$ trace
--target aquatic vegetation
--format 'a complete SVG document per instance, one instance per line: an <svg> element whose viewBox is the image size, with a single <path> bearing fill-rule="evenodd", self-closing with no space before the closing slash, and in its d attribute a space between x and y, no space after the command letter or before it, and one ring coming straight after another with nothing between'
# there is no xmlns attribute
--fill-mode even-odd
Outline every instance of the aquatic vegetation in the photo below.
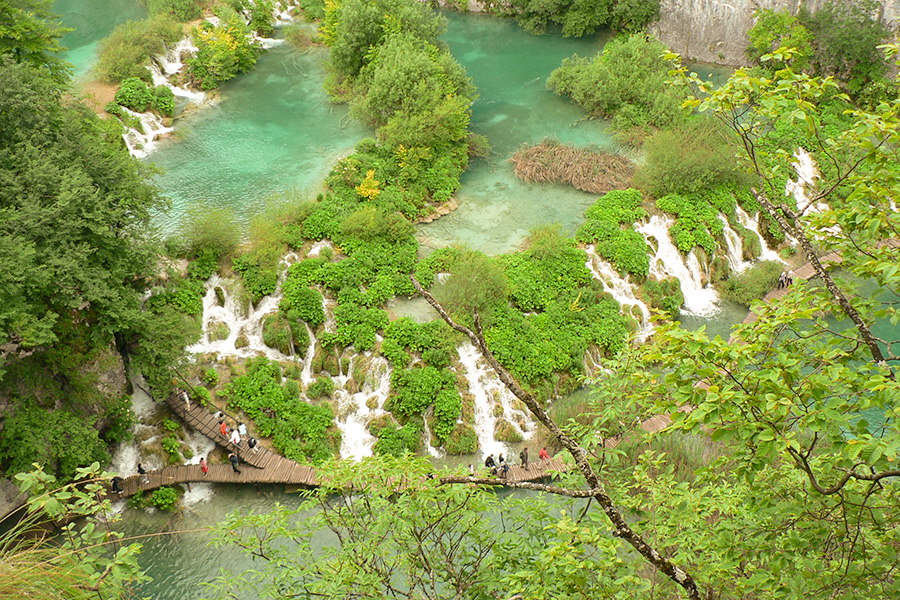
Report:
<svg viewBox="0 0 900 600"><path fill-rule="evenodd" d="M513 163L516 176L528 182L537 183L568 183L577 189L593 193L605 193L611 190L628 187L634 170L632 162L626 157L601 151L564 145L551 140L545 140L540 144L523 149L515 153L511 159Z"/></svg>

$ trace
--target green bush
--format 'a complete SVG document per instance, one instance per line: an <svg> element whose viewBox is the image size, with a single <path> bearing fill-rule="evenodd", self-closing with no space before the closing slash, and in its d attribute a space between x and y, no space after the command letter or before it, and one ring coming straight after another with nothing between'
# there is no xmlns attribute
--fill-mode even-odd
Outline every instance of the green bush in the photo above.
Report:
<svg viewBox="0 0 900 600"><path fill-rule="evenodd" d="M249 6L250 18L249 27L259 35L265 37L271 36L274 31L275 20L274 13L274 3L270 0L256 0Z"/></svg>
<svg viewBox="0 0 900 600"><path fill-rule="evenodd" d="M795 54L790 63L791 68L799 72L806 68L813 53L812 43L813 37L807 28L802 25L798 19L786 10L758 9L754 12L755 24L748 32L750 43L747 49L747 57L756 64L763 64L766 68L775 69L783 68L789 65L776 61L771 61L764 64L761 60L762 56L769 54L781 47L795 48Z"/></svg>
<svg viewBox="0 0 900 600"><path fill-rule="evenodd" d="M95 68L98 74L107 82L118 83L130 77L137 77L148 82L152 80L148 67L152 56L164 53L167 44L173 44L182 37L181 27L162 16L150 19L135 21L128 21L115 27L110 35L100 42L98 60Z"/></svg>
<svg viewBox="0 0 900 600"><path fill-rule="evenodd" d="M194 388L194 392L192 396L195 401L199 402L201 406L207 407L211 405L211 393L207 388L203 387Z"/></svg>
<svg viewBox="0 0 900 600"><path fill-rule="evenodd" d="M263 323L263 340L266 345L286 355L304 355L309 344L309 335L304 325L298 322L292 310L288 313L281 312L265 316Z"/></svg>
<svg viewBox="0 0 900 600"><path fill-rule="evenodd" d="M552 72L546 86L559 95L566 96L591 114L606 117L623 115L612 123L620 131L634 129L669 128L683 120L682 102L684 98L682 92L668 83L672 63L664 57L668 49L657 40L642 33L613 39L593 58L572 57L564 60L560 66Z"/></svg>
<svg viewBox="0 0 900 600"><path fill-rule="evenodd" d="M181 460L180 451L180 443L174 435L166 435L161 440L161 445L164 451L169 454L168 460L169 464L178 464Z"/></svg>
<svg viewBox="0 0 900 600"><path fill-rule="evenodd" d="M728 140L722 136L713 122L705 118L696 117L677 127L657 132L645 144L645 162L636 174L634 180L638 187L657 198L670 194L690 194L724 185L742 185L744 178L737 163L733 160L734 152Z"/></svg>
<svg viewBox="0 0 900 600"><path fill-rule="evenodd" d="M642 198L639 191L632 189L611 191L596 201L586 212L586 220L579 228L576 234L576 240L585 244L594 244L596 253L607 261L624 277L630 274L641 280L645 279L649 271L649 249L643 237L631 227L635 221L646 217L646 213L641 207Z"/></svg>
<svg viewBox="0 0 900 600"><path fill-rule="evenodd" d="M334 391L334 383L332 378L327 376L320 376L307 388L307 396L312 399L324 397L330 397Z"/></svg>
<svg viewBox="0 0 900 600"><path fill-rule="evenodd" d="M297 286L298 278L292 278L290 270L288 276L282 286L283 296L280 306L283 311L291 310L296 311L297 316L308 324L313 329L324 323L325 317L322 294L318 290L308 287Z"/></svg>
<svg viewBox="0 0 900 600"><path fill-rule="evenodd" d="M202 0L142 0L142 3L146 5L149 13L152 16L163 15L181 22L187 22L201 17L201 6L205 2Z"/></svg>
<svg viewBox="0 0 900 600"><path fill-rule="evenodd" d="M449 372L443 373L434 367L426 366L421 368L405 369L395 369L391 375L391 390L392 394L390 404L393 413L402 417L422 414L426 408L436 401L439 393L445 386L455 386L455 381L451 381Z"/></svg>
<svg viewBox="0 0 900 600"><path fill-rule="evenodd" d="M387 426L373 429L372 433L378 438L373 448L376 455L389 455L397 457L402 456L408 452L415 452L418 448L421 435L421 428L413 423L407 423L402 428L398 428L392 424Z"/></svg>
<svg viewBox="0 0 900 600"><path fill-rule="evenodd" d="M214 386L218 383L219 379L218 373L215 368L208 368L203 371L201 378L204 383L208 386Z"/></svg>
<svg viewBox="0 0 900 600"><path fill-rule="evenodd" d="M244 411L254 422L259 435L265 437L272 436L274 447L287 457L295 460L319 464L332 457L340 445L339 433L334 427L332 410L328 405L315 406L293 396L289 387L282 387L279 365L263 357L247 360L245 374L235 377L224 392L232 408Z"/></svg>
<svg viewBox="0 0 900 600"><path fill-rule="evenodd" d="M153 111L163 116L170 116L174 115L175 109L175 99L174 92L168 87L164 85L160 85L153 88L150 100L150 106Z"/></svg>
<svg viewBox="0 0 900 600"><path fill-rule="evenodd" d="M679 278L670 277L660 281L656 280L649 280L644 283L642 287L643 295L650 307L663 311L666 314L673 320L677 318L684 302L684 298L681 290Z"/></svg>
<svg viewBox="0 0 900 600"><path fill-rule="evenodd" d="M300 5L303 11L305 20L309 21L322 20L325 16L325 0L301 0Z"/></svg>
<svg viewBox="0 0 900 600"><path fill-rule="evenodd" d="M195 84L203 90L215 89L221 82L232 78L241 73L246 72L256 63L258 51L250 29L239 14L229 7L221 6L214 11L220 22L217 26L206 20L195 31L194 36L198 49L195 55L187 61L188 72Z"/></svg>
<svg viewBox="0 0 900 600"><path fill-rule="evenodd" d="M514 17L525 30L537 34L543 34L551 23L561 25L564 37L590 35L602 28L609 28L619 31L640 31L658 18L660 7L659 0L607 0L600 2L587 2L576 0L508 0L508 2L487 5L503 15Z"/></svg>
<svg viewBox="0 0 900 600"><path fill-rule="evenodd" d="M439 392L435 401L435 407L434 411L435 419L433 430L435 437L442 443L446 441L454 430L456 423L460 416L462 407L462 400L457 389L453 388L445 388Z"/></svg>
<svg viewBox="0 0 900 600"><path fill-rule="evenodd" d="M774 261L763 261L754 265L749 269L723 282L720 291L725 298L737 303L749 306L755 301L761 299L770 291L776 288L779 277L785 267L782 263Z"/></svg>
<svg viewBox="0 0 900 600"><path fill-rule="evenodd" d="M472 426L464 423L458 423L453 429L444 445L446 452L451 455L466 455L475 453L477 449L477 434Z"/></svg>
<svg viewBox="0 0 900 600"><path fill-rule="evenodd" d="M171 511L175 509L178 501L178 492L174 488L165 486L154 490L150 498L150 503L159 510L164 511Z"/></svg>
<svg viewBox="0 0 900 600"><path fill-rule="evenodd" d="M149 109L153 93L144 81L136 77L129 77L121 82L120 86L115 95L115 101L120 105L137 112L144 112Z"/></svg>
<svg viewBox="0 0 900 600"><path fill-rule="evenodd" d="M233 211L230 207L213 205L202 201L189 207L179 226L179 236L185 243L185 252L188 257L199 257L207 250L218 259L230 256L234 253L241 239L240 229Z"/></svg>

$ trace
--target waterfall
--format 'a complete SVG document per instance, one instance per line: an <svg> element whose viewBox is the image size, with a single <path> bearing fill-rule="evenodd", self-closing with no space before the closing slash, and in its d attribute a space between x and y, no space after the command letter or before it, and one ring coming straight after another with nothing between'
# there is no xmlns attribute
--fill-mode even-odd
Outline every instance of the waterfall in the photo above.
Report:
<svg viewBox="0 0 900 600"><path fill-rule="evenodd" d="M202 334L200 341L188 347L187 351L194 354L217 353L221 356L235 356L248 358L263 354L273 360L282 361L292 361L294 357L285 355L279 351L264 345L263 338L262 324L265 317L277 312L282 296L281 286L286 276L288 266L298 259L296 254L290 253L281 260L282 270L277 282L276 291L272 294L264 297L246 316L242 315L237 296L229 288L228 283L215 272L205 284L206 292L203 299ZM228 335L223 339L216 339L215 326L223 322L228 328ZM241 335L245 336L248 344L241 348L236 348L236 342ZM224 296L224 304L219 306L215 288L219 288ZM310 331L311 344L314 349L315 338ZM310 362L312 355L308 354L305 363Z"/></svg>
<svg viewBox="0 0 900 600"><path fill-rule="evenodd" d="M720 214L719 217L723 224L723 231L726 244L728 265L733 273L739 273L749 268L752 262L743 260L743 254L742 241L738 233L732 229L726 218Z"/></svg>
<svg viewBox="0 0 900 600"><path fill-rule="evenodd" d="M153 113L138 113L122 106L123 112L140 120L142 131L127 127L123 137L130 154L138 158L145 158L155 147L157 138L175 131L170 127L164 126L160 117Z"/></svg>
<svg viewBox="0 0 900 600"><path fill-rule="evenodd" d="M638 307L641 313L641 327L636 337L640 341L644 341L653 333L653 327L650 321L650 310L645 303L634 296L633 287L627 280L623 279L611 265L596 254L594 245L590 245L585 250L589 257L586 265L594 277L602 283L605 291L609 293L622 307Z"/></svg>
<svg viewBox="0 0 900 600"><path fill-rule="evenodd" d="M758 227L758 213L752 217L745 212L740 206L736 206L736 213L739 223L746 229L753 232L759 239L761 251L760 255L757 259L771 261L784 262L779 255L768 247L765 240L760 233Z"/></svg>
<svg viewBox="0 0 900 600"><path fill-rule="evenodd" d="M170 88L176 96L187 98L190 102L201 103L206 99L206 94L201 91L193 91L173 84L170 78L179 73L185 66L182 60L183 54L195 54L198 50L190 36L186 36L164 54L152 57L150 69L154 86L164 85Z"/></svg>
<svg viewBox="0 0 900 600"><path fill-rule="evenodd" d="M718 295L714 288L702 284L703 273L693 249L688 255L686 263L670 238L669 229L673 221L669 216L652 215L647 223L643 223L635 227L651 244L650 237L654 238L657 246L656 254L650 260L650 274L656 276L659 280L672 276L677 277L680 282L686 311L697 316L707 316L716 312Z"/></svg>
<svg viewBox="0 0 900 600"><path fill-rule="evenodd" d="M497 418L495 414L495 406L499 405L498 413L502 411L502 415L526 440L531 437L535 428L534 423L524 411L514 408L515 398L499 380L493 371L485 367L480 352L471 344L467 342L458 348L460 362L465 369L465 376L469 384L469 391L474 397L474 428L476 432L479 447L483 460L489 454L497 455L501 453L508 454L510 450L506 444L495 439L494 434ZM525 423L525 428L520 426L520 422Z"/></svg>
<svg viewBox="0 0 900 600"><path fill-rule="evenodd" d="M359 391L352 394L345 389L350 376L344 375L333 378L336 387L333 397L337 402L335 423L342 433L340 454L341 458L358 460L372 455L376 439L368 430L368 425L371 420L385 414L384 405L390 391L391 369L386 359L374 356L369 352L352 356L349 370L352 374L353 362L361 359L369 361L369 367L363 382L356 382L361 385Z"/></svg>

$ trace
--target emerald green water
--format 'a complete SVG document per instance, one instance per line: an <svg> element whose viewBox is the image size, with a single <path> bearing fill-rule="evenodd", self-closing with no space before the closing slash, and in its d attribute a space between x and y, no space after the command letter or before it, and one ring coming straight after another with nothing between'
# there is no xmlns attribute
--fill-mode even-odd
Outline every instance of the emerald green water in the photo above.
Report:
<svg viewBox="0 0 900 600"><path fill-rule="evenodd" d="M443 38L479 88L480 97L473 106L472 130L486 136L494 149L491 159L473 161L457 195L461 207L452 214L420 229L425 246L444 246L458 241L494 254L516 247L535 224L559 222L572 232L595 197L564 186L528 185L515 178L509 158L516 148L550 137L576 144L614 148L602 121L585 121L583 111L546 90L545 80L562 59L575 53L593 54L602 48L606 35L577 40L554 35L535 37L524 32L511 21L447 12L448 32ZM290 187L312 198L335 161L351 151L355 142L373 132L348 118L346 106L331 105L322 89L324 52L318 49L303 55L281 45L262 57L254 70L224 85L216 108L204 108L178 122L176 139L162 144L148 159L166 171L155 181L173 201L173 208L157 221L164 231L173 232L188 206L201 201L229 205L245 223L271 194Z"/></svg>
<svg viewBox="0 0 900 600"><path fill-rule="evenodd" d="M202 202L231 207L241 222L245 222L264 205L267 197L288 188L314 198L331 166L340 158L351 152L356 141L374 132L349 118L347 106L330 104L322 87L324 50L318 49L302 54L283 44L261 56L254 70L222 85L220 99L215 106L205 106L177 122L175 139L165 141L147 158L165 172L154 180L172 201L172 208L167 214L158 216L157 221L164 231L173 231L189 206Z"/></svg>
<svg viewBox="0 0 900 600"><path fill-rule="evenodd" d="M63 37L60 43L69 50L62 54L62 58L73 64L75 77L80 78L88 72L95 60L98 43L111 32L115 26L126 21L146 18L148 11L136 0L57 0L53 7L54 12L60 16L63 24L74 29Z"/></svg>

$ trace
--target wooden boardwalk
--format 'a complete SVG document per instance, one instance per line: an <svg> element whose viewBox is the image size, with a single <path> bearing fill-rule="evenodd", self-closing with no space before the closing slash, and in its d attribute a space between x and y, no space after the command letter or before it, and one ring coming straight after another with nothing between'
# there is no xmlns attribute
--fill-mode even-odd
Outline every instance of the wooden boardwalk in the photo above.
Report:
<svg viewBox="0 0 900 600"><path fill-rule="evenodd" d="M259 446L253 451L246 449L246 443L242 443L243 448L237 448L240 459L239 472L235 472L230 463L208 464L208 474L204 476L199 465L175 465L152 471L148 471L146 475L133 475L122 479L122 493L110 493L110 498L114 500L129 497L140 491L148 491L164 486L202 482L208 483L263 484L283 484L292 486L315 487L319 486L314 468L300 464ZM181 394L173 394L167 401L167 405L190 427L201 433L229 452L236 451L235 445L220 434L219 420L204 407L195 402L187 403ZM551 472L566 471L567 465L560 457L544 461L538 460L530 462L527 470L521 465L511 465L507 478L498 480L501 485L503 481L516 482L536 480L549 476Z"/></svg>

